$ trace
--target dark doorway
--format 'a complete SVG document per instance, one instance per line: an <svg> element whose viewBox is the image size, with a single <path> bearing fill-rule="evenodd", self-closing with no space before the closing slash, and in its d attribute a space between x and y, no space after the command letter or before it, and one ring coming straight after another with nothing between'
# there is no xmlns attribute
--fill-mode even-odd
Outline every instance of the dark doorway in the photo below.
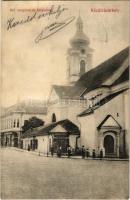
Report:
<svg viewBox="0 0 130 200"><path fill-rule="evenodd" d="M60 146L62 150L62 153L66 153L67 152L67 148L69 144L69 138L65 136L55 136L53 140L54 152L58 152L57 151Z"/></svg>
<svg viewBox="0 0 130 200"><path fill-rule="evenodd" d="M18 147L18 137L15 137L14 140L14 147Z"/></svg>
<svg viewBox="0 0 130 200"><path fill-rule="evenodd" d="M114 154L114 139L111 135L107 135L106 137L105 135L104 142L105 154Z"/></svg>
<svg viewBox="0 0 130 200"><path fill-rule="evenodd" d="M18 147L18 134L14 132L13 134L14 138L14 147Z"/></svg>

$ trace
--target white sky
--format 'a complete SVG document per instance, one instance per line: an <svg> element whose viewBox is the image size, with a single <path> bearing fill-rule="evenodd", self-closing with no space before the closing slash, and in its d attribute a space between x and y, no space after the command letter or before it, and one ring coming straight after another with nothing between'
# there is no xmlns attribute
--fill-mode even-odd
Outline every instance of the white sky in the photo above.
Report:
<svg viewBox="0 0 130 200"><path fill-rule="evenodd" d="M54 17L40 19L40 20L31 22L14 28L8 31L6 30L7 26L7 20L12 17L19 19L25 18L28 14L32 15L32 12L10 12L10 8L44 8L49 7L52 5L63 5L68 8L58 19L58 21L65 19L71 16L78 17L80 9L80 14L84 23L84 31L91 40L90 47L94 49L93 56L93 67L94 67L114 54L126 47L129 43L129 29L128 25L129 21L128 13L129 13L127 1L104 1L100 2L80 1L71 2L67 1L63 2L59 1L55 2L29 1L28 2L16 1L9 2L9 1L2 2L2 12L3 10L2 19L2 66L2 88L3 86L2 94L3 106L8 106L17 102L17 98L24 99L32 98L35 99L46 99L50 91L51 84L64 84L66 81L66 68L67 70L66 56L67 48L69 48L69 41L75 33L76 27L74 21L58 32L50 37L35 44L34 40L44 27L54 21ZM121 11L118 13L95 13L91 12L91 8L117 8ZM108 41L106 44L102 41L105 37L105 28L108 33Z"/></svg>

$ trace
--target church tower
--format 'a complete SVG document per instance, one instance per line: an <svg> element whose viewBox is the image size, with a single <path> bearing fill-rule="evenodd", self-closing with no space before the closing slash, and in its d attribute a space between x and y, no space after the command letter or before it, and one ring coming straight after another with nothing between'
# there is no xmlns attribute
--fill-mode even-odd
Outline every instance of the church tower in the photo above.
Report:
<svg viewBox="0 0 130 200"><path fill-rule="evenodd" d="M92 51L93 51L89 46L90 41L88 37L87 37L83 31L83 23L81 17L79 16L76 22L76 32L74 36L70 41L71 48L68 49L67 56L67 62L68 66L67 73L67 77L69 84L74 84L83 74L91 69L92 61Z"/></svg>

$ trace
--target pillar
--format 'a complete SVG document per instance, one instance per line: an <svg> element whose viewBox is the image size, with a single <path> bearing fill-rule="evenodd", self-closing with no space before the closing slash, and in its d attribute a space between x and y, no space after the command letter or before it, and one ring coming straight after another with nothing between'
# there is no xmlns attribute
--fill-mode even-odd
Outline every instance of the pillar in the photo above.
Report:
<svg viewBox="0 0 130 200"><path fill-rule="evenodd" d="M119 137L119 133L117 133L116 140L116 152L118 159L120 155L119 150L120 143L118 142L120 142Z"/></svg>

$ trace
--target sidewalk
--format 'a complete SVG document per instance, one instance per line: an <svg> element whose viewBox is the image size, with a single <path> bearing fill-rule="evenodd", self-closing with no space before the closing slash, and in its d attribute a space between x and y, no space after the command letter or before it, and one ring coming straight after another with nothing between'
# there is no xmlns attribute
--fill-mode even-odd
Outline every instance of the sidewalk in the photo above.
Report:
<svg viewBox="0 0 130 200"><path fill-rule="evenodd" d="M23 152L34 155L38 156L47 157L51 157L52 158L51 154L46 155L48 154L44 154L41 152L33 151L29 151L22 149L14 147L5 147L9 149L10 149L10 148L17 151ZM101 160L110 161L129 161L129 159L127 158L123 159L117 158L105 158L105 157ZM68 159L82 159L82 157L80 156L72 156ZM96 158L94 159L90 157L88 158L83 159L86 160L100 160L100 158ZM62 158L68 158L68 157L64 155L62 156L60 157ZM58 158L56 154L54 154L53 158Z"/></svg>

